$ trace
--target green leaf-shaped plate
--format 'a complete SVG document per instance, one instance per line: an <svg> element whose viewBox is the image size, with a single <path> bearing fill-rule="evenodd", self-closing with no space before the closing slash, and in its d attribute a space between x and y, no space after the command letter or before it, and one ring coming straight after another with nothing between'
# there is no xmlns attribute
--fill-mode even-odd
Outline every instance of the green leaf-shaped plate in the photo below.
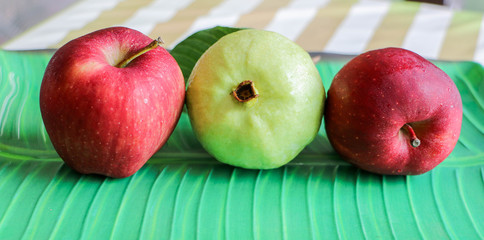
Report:
<svg viewBox="0 0 484 240"><path fill-rule="evenodd" d="M461 137L451 156L431 172L417 176L383 176L362 171L342 161L329 144L322 126L317 138L290 164L275 170L247 170L220 164L207 154L193 135L185 112L167 144L139 171L130 178L114 179L77 173L65 166L54 150L42 124L38 103L39 89L45 67L52 52L22 53L0 51L0 239L250 239L484 239L484 69L480 65L470 62L437 62L436 64L450 75L460 90L464 106L464 114ZM334 75L348 59L335 60L324 56L317 65L327 89Z"/></svg>

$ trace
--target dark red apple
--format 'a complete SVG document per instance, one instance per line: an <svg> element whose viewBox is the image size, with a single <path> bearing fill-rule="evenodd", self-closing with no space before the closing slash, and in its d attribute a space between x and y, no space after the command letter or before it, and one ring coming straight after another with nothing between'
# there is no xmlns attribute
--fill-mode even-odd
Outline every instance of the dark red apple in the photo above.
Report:
<svg viewBox="0 0 484 240"><path fill-rule="evenodd" d="M336 74L329 89L324 116L327 135L332 145L338 153L351 163L365 170L376 173L395 175L413 175L425 173L438 165L451 153L457 142L460 133L462 117L462 101L456 85L448 75L429 61L413 52L399 48L387 48L366 52L351 60Z"/></svg>
<svg viewBox="0 0 484 240"><path fill-rule="evenodd" d="M96 31L73 40L58 49L51 59L46 69L40 91L40 108L47 132L57 152L67 165L81 173L94 173L119 178L130 176L142 167L146 162L167 140L176 126L183 107L185 88L183 77L178 64L168 52L147 36L135 30L122 27L114 27Z"/></svg>

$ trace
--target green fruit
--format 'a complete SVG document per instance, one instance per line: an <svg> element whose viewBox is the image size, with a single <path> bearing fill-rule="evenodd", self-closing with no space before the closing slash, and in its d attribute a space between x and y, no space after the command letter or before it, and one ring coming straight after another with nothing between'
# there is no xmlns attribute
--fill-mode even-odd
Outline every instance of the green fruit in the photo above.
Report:
<svg viewBox="0 0 484 240"><path fill-rule="evenodd" d="M308 53L296 44L279 34L262 30L248 29L228 34L220 39L201 56L190 75L187 91L187 109L194 132L204 148L219 161L238 167L260 169L267 169L280 167L295 158L316 136L321 125L325 96L324 88L319 74Z"/></svg>

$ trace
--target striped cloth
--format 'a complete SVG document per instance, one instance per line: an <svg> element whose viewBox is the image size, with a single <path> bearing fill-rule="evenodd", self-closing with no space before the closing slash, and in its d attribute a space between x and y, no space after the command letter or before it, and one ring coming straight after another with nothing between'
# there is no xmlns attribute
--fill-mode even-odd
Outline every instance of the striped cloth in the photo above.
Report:
<svg viewBox="0 0 484 240"><path fill-rule="evenodd" d="M72 39L101 28L112 26L124 26L136 29L152 37L161 36L170 49L187 36L199 30L219 25L265 29L281 33L310 51L346 54L358 54L367 50L392 46L405 48L416 52L429 59L455 60L469 60L484 63L484 20L482 12L464 11L453 10L445 6L402 1L364 0L175 0L81 0L74 5L33 28L4 45L4 49L15 50L58 48Z"/></svg>

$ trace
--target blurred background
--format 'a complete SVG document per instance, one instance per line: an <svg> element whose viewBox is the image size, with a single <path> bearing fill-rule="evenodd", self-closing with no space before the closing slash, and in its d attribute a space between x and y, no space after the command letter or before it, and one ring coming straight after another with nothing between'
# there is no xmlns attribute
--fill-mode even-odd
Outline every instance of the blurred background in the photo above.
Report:
<svg viewBox="0 0 484 240"><path fill-rule="evenodd" d="M0 0L0 45L19 34L42 21L73 4L78 0ZM408 1L424 2L448 6L454 9L462 9L474 11L484 11L484 0L405 0ZM401 0L381 0L384 1L403 1Z"/></svg>
<svg viewBox="0 0 484 240"><path fill-rule="evenodd" d="M76 2L76 0L0 0L0 44L1 44L51 16Z"/></svg>

